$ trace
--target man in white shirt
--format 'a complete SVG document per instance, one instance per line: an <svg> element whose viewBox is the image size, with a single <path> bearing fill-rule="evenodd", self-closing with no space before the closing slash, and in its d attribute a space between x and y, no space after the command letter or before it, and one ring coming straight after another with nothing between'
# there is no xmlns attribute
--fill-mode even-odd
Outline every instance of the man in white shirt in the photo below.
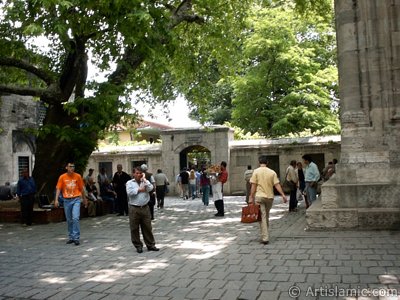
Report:
<svg viewBox="0 0 400 300"><path fill-rule="evenodd" d="M134 178L126 183L126 188L128 197L129 211L129 219L131 235L131 240L138 253L143 253L143 244L141 240L140 241L139 227L141 228L144 241L149 251L160 251L155 245L155 240L152 231L151 216L148 204L150 197L149 192L153 189L153 185L145 177L141 167L137 167L133 170L132 177Z"/></svg>

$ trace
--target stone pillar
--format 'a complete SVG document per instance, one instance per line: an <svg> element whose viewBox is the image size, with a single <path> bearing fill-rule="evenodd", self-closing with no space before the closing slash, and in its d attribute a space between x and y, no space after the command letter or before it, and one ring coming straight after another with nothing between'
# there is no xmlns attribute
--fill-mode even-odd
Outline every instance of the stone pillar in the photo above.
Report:
<svg viewBox="0 0 400 300"><path fill-rule="evenodd" d="M339 87L341 103L341 122L342 128L341 155L335 176L322 186L321 201L307 210L307 221L310 228L354 227L367 228L400 228L400 54L400 0L373 1L367 0L335 0L335 7L339 70Z"/></svg>

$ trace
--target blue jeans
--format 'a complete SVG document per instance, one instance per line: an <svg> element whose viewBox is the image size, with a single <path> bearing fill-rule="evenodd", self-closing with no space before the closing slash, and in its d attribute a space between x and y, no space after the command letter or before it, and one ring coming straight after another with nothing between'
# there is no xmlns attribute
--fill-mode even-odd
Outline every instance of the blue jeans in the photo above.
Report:
<svg viewBox="0 0 400 300"><path fill-rule="evenodd" d="M208 206L209 204L210 187L209 185L205 185L201 187L202 191L202 200L204 204L204 205Z"/></svg>
<svg viewBox="0 0 400 300"><path fill-rule="evenodd" d="M69 240L79 241L80 237L80 225L79 221L80 217L81 197L75 197L77 198L72 198L68 199L64 198L64 210L67 223L68 229Z"/></svg>
<svg viewBox="0 0 400 300"><path fill-rule="evenodd" d="M193 198L191 199L195 199L197 195L196 194L196 186L195 184L191 184L189 185L190 191L190 196Z"/></svg>
<svg viewBox="0 0 400 300"><path fill-rule="evenodd" d="M315 202L317 193L317 188L313 188L310 186L311 182L306 182L305 190L307 198L308 201L310 205L314 202Z"/></svg>

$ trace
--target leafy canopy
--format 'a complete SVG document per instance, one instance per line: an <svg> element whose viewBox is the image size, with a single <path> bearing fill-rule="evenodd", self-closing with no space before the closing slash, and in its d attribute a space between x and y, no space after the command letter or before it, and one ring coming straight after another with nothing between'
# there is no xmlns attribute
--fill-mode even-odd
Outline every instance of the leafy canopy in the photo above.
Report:
<svg viewBox="0 0 400 300"><path fill-rule="evenodd" d="M57 140L70 142L74 151L86 144L87 151L96 146L96 140L114 125L124 120L129 123L133 120L125 117L130 111L141 111L141 101L160 102L175 98L178 93L183 93L196 83L203 67L213 61L217 61L221 66L232 63L228 58L234 43L235 37L240 30L249 7L256 1L248 0L217 1L213 0L192 1L188 0L147 1L127 0L110 1L106 0L1 0L0 5L2 12L0 19L0 92L35 96L47 107L48 112L38 136L54 135ZM88 69L91 65L102 73L102 78L87 78ZM67 114L69 119L50 116L51 110L56 115ZM94 137L88 141L87 136Z"/></svg>
<svg viewBox="0 0 400 300"><path fill-rule="evenodd" d="M198 95L189 95L198 106L191 114L204 122L222 123L227 121L251 133L258 133L272 137L294 134L331 134L339 132L337 89L337 74L335 50L335 37L332 21L332 9L324 17L301 15L293 8L294 4L288 1L274 4L265 9L257 9L248 20L248 28L239 39L242 43L238 47L234 72L225 77L218 67L210 68L206 76L212 82L210 96L206 101L201 98L201 93L207 94L205 88L200 89Z"/></svg>

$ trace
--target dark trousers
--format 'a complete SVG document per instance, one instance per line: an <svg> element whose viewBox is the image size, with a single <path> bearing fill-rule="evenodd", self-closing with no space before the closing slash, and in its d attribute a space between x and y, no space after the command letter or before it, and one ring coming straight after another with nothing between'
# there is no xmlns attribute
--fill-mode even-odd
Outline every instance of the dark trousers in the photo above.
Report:
<svg viewBox="0 0 400 300"><path fill-rule="evenodd" d="M20 200L21 210L21 216L22 222L29 226L32 225L33 214L34 198L34 194L31 194L27 195L21 196L21 202Z"/></svg>
<svg viewBox="0 0 400 300"><path fill-rule="evenodd" d="M214 202L215 206L217 210L217 214L223 216L224 214L224 203L222 199L220 199L215 201Z"/></svg>
<svg viewBox="0 0 400 300"><path fill-rule="evenodd" d="M166 186L164 185L159 185L161 186L156 186L156 192L157 202L157 206L158 208L162 208L164 207L165 189Z"/></svg>
<svg viewBox="0 0 400 300"><path fill-rule="evenodd" d="M298 201L297 200L297 189L293 189L295 190L291 190L290 193L289 207L289 211L292 211L297 208Z"/></svg>
<svg viewBox="0 0 400 300"><path fill-rule="evenodd" d="M151 216L151 220L154 220L154 208L156 200L155 194L156 193L152 192L150 194L150 201L149 199L148 205L150 212Z"/></svg>
<svg viewBox="0 0 400 300"><path fill-rule="evenodd" d="M128 215L129 211L128 210L128 204L126 191L117 191L117 195L118 211L119 214L124 215L124 214Z"/></svg>
<svg viewBox="0 0 400 300"><path fill-rule="evenodd" d="M246 203L249 203L249 198L251 190L251 185L250 181L246 181Z"/></svg>
<svg viewBox="0 0 400 300"><path fill-rule="evenodd" d="M130 205L129 208L129 220L131 236L131 240L133 244L136 248L140 248L144 246L140 239L140 235L139 228L141 231L143 236L144 242L147 247L151 247L155 246L155 240L152 231L151 217L149 209L147 205L142 207L137 207Z"/></svg>

